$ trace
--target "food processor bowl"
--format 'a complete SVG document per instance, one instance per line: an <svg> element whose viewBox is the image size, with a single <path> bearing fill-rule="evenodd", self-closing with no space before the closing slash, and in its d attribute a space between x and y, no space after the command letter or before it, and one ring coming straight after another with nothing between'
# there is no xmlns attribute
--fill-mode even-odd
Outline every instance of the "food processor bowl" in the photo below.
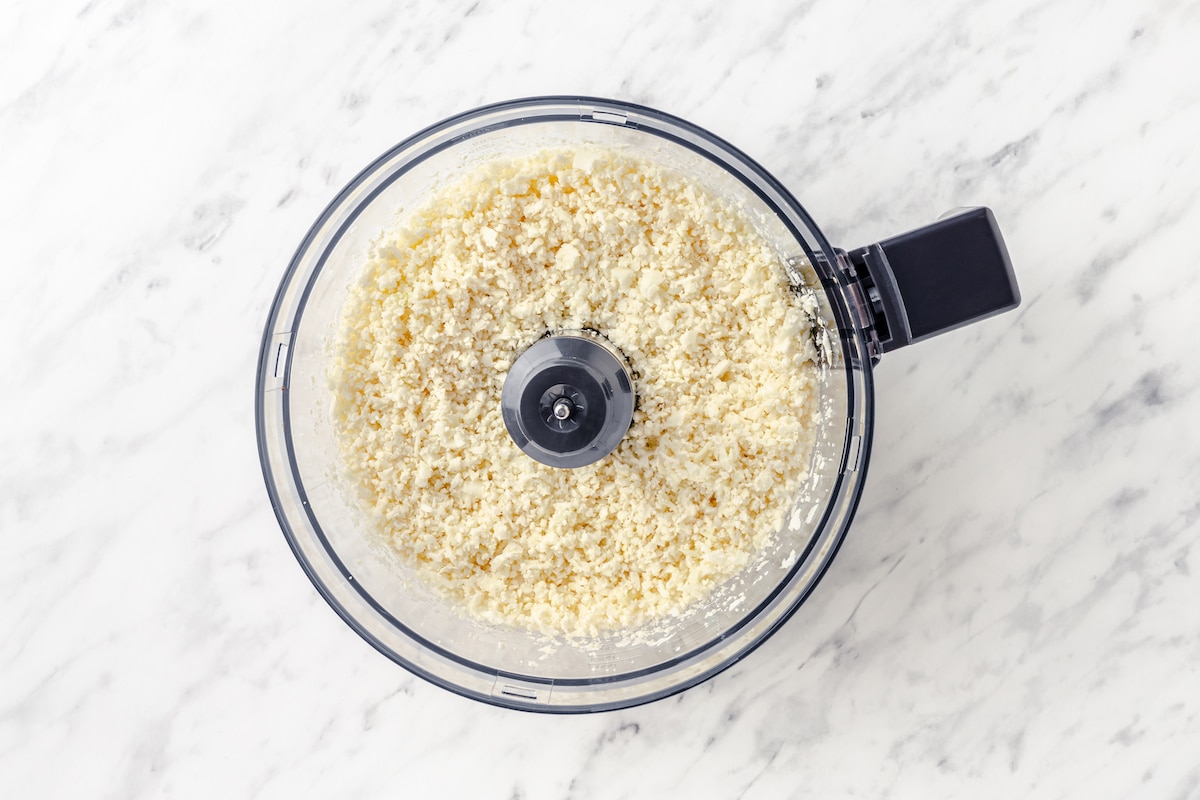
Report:
<svg viewBox="0 0 1200 800"><path fill-rule="evenodd" d="M990 211L977 209L896 239L848 252L833 249L798 202L767 171L731 145L684 120L641 106L603 99L552 97L510 101L470 111L428 128L389 150L352 180L313 225L290 263L272 305L261 348L255 397L258 444L265 481L279 523L300 564L331 607L372 646L397 663L449 691L508 708L560 713L608 710L649 702L693 686L723 670L755 648L795 612L828 568L854 515L870 454L873 413L872 365L881 352L1014 306L1018 300L1012 271ZM485 622L438 595L372 534L370 522L339 471L328 378L330 351L349 289L363 271L373 239L421 206L434 190L494 158L518 158L556 147L613 149L675 171L739 209L776 251L796 285L807 284L819 310L811 331L820 355L818 417L809 478L795 497L783 527L745 570L678 617L580 639ZM938 309L924 314L931 291ZM994 278L981 289L977 273Z"/></svg>

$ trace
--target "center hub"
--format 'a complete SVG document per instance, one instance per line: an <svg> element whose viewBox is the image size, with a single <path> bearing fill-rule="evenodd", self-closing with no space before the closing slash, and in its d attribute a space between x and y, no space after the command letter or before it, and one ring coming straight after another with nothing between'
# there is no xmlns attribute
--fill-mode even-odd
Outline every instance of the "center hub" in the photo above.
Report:
<svg viewBox="0 0 1200 800"><path fill-rule="evenodd" d="M626 432L632 419L634 400L633 386L624 360L614 348L599 336L570 333L549 336L541 339L518 357L507 375L502 393L502 412L506 427L514 441L526 454L544 464L564 468L581 467L595 462L612 452Z"/></svg>
<svg viewBox="0 0 1200 800"><path fill-rule="evenodd" d="M575 410L575 406L567 398L563 397L554 401L552 408L552 414L555 419L561 422L568 420Z"/></svg>

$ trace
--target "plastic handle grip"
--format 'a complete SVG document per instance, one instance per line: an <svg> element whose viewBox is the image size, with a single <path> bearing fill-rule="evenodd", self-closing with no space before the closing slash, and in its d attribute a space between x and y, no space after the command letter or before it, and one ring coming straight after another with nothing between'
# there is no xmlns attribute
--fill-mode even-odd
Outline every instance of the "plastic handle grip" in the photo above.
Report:
<svg viewBox="0 0 1200 800"><path fill-rule="evenodd" d="M1007 250L992 211L985 207L965 209L923 227L847 253L863 279L875 314L875 329L884 353L1018 307L1020 294Z"/></svg>

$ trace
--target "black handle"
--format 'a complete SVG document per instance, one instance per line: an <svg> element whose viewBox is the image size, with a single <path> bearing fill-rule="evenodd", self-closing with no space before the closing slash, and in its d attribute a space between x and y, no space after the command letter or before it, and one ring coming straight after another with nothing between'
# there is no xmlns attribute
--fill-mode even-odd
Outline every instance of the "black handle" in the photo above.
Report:
<svg viewBox="0 0 1200 800"><path fill-rule="evenodd" d="M1010 259L992 211L985 207L966 209L923 227L847 253L862 278L874 311L876 332L884 353L1017 307L1021 299Z"/></svg>

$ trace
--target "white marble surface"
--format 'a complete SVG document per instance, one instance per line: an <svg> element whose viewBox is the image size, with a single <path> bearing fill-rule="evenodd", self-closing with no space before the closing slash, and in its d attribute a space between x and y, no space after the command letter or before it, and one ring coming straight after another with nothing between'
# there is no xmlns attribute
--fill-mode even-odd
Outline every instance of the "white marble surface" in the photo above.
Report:
<svg viewBox="0 0 1200 800"><path fill-rule="evenodd" d="M0 795L7 797L467 797L471 798L784 797L1200 797L1200 370L1195 347L1200 288L1195 242L1200 216L1200 13L1196 2L1001 2L527 3L177 3L9 0L0 16L0 368ZM1020 311L886 357L879 370L876 452L858 520L825 581L783 631L733 669L680 696L635 710L568 719L507 712L464 700L416 679L371 650L323 604L287 549L266 499L255 449L251 397L260 333L274 290L295 245L338 188L378 153L426 124L483 102L547 92L616 96L686 116L743 147L789 184L838 245L855 246L925 222L954 205L990 204L1004 228L1026 301Z"/></svg>

